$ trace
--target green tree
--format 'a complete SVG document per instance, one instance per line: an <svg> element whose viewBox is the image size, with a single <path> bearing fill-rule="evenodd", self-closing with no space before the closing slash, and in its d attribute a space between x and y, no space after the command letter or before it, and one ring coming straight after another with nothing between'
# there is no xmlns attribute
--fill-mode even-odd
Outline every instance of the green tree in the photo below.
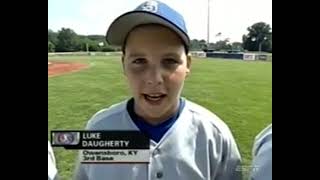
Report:
<svg viewBox="0 0 320 180"><path fill-rule="evenodd" d="M227 38L228 39L218 41L216 42L215 47L216 50L231 50L232 48L231 44L229 43L229 39Z"/></svg>
<svg viewBox="0 0 320 180"><path fill-rule="evenodd" d="M58 37L57 35L58 43L57 41L56 51L61 52L72 52L77 50L79 46L79 39L77 35L72 29L67 28L63 28L59 31L58 32Z"/></svg>
<svg viewBox="0 0 320 180"><path fill-rule="evenodd" d="M48 42L50 42L56 46L58 41L57 37L58 35L58 34L50 29L48 29Z"/></svg>
<svg viewBox="0 0 320 180"><path fill-rule="evenodd" d="M93 41L91 40L89 44L89 51L98 51L99 50L99 46L97 41Z"/></svg>
<svg viewBox="0 0 320 180"><path fill-rule="evenodd" d="M232 46L232 50L237 50L242 51L243 50L242 43L240 42L233 42L231 46Z"/></svg>
<svg viewBox="0 0 320 180"><path fill-rule="evenodd" d="M106 52L111 52L119 50L119 47L118 49L115 47L108 45L106 45L102 47L101 50L101 51Z"/></svg>
<svg viewBox="0 0 320 180"><path fill-rule="evenodd" d="M78 36L78 38L77 49L76 47L77 51L87 51L87 44L89 45L91 41L85 36Z"/></svg>
<svg viewBox="0 0 320 180"><path fill-rule="evenodd" d="M87 38L94 41L101 42L105 41L105 36L101 35L88 35Z"/></svg>
<svg viewBox="0 0 320 180"><path fill-rule="evenodd" d="M248 32L248 34L247 35L243 35L243 48L250 51L272 51L272 34L270 25L267 24L263 22L258 22L247 28Z"/></svg>
<svg viewBox="0 0 320 180"><path fill-rule="evenodd" d="M55 46L52 42L48 41L48 52L55 52Z"/></svg>
<svg viewBox="0 0 320 180"><path fill-rule="evenodd" d="M200 50L201 49L199 43L200 42L196 39L192 39L194 40L191 40L190 45L190 49L193 50Z"/></svg>

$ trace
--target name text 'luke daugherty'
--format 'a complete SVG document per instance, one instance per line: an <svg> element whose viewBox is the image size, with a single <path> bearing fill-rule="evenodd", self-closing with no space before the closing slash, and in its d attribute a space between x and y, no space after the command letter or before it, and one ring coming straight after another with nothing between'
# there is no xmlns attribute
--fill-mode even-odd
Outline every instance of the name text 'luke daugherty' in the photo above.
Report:
<svg viewBox="0 0 320 180"><path fill-rule="evenodd" d="M82 141L82 146L85 147L128 147L129 145L129 141L121 140L101 140L101 133L83 133L82 138L85 141Z"/></svg>

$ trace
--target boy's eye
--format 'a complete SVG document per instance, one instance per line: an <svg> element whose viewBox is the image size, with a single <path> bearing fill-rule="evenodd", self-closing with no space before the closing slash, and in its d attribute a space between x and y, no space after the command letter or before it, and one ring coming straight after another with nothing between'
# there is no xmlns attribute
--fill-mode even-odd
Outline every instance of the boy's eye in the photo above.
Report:
<svg viewBox="0 0 320 180"><path fill-rule="evenodd" d="M134 64L143 64L147 61L143 58L138 58L134 60L131 62Z"/></svg>
<svg viewBox="0 0 320 180"><path fill-rule="evenodd" d="M178 64L179 62L179 61L173 58L165 58L164 61L165 64Z"/></svg>

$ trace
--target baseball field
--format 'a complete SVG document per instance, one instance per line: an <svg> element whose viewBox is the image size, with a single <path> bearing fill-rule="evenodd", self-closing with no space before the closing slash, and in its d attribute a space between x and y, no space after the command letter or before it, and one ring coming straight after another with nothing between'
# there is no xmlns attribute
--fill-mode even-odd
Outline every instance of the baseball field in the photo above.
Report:
<svg viewBox="0 0 320 180"><path fill-rule="evenodd" d="M249 166L251 162L251 156L252 144L255 136L265 127L272 122L272 62L232 60L212 59L205 59L195 58L192 64L191 74L186 81L182 96L203 106L215 113L229 126L238 144L243 160L244 166ZM48 57L50 64L48 62L48 139L50 139L50 130L74 130L83 129L90 117L99 110L130 97L128 89L123 75L119 56L60 56L58 57ZM62 180L71 179L74 168L74 162L76 158L76 152L71 150L66 150L62 148L54 148L59 174ZM59 64L64 64L73 62L77 68L71 72L66 73L61 71L55 75L50 71ZM72 69L69 65L65 65L66 69ZM243 174L247 174L246 170Z"/></svg>

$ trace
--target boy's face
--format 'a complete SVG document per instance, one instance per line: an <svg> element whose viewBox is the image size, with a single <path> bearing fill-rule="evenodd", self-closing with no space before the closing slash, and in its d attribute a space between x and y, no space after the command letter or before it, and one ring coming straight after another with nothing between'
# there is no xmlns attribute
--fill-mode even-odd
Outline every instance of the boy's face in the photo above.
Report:
<svg viewBox="0 0 320 180"><path fill-rule="evenodd" d="M183 43L175 33L165 27L158 25L146 25L135 28L129 35L126 44L124 57L122 57L124 72L135 100L135 112L151 123L156 124L161 122L177 111L180 94L183 87L184 81L190 70L191 57L186 54Z"/></svg>

